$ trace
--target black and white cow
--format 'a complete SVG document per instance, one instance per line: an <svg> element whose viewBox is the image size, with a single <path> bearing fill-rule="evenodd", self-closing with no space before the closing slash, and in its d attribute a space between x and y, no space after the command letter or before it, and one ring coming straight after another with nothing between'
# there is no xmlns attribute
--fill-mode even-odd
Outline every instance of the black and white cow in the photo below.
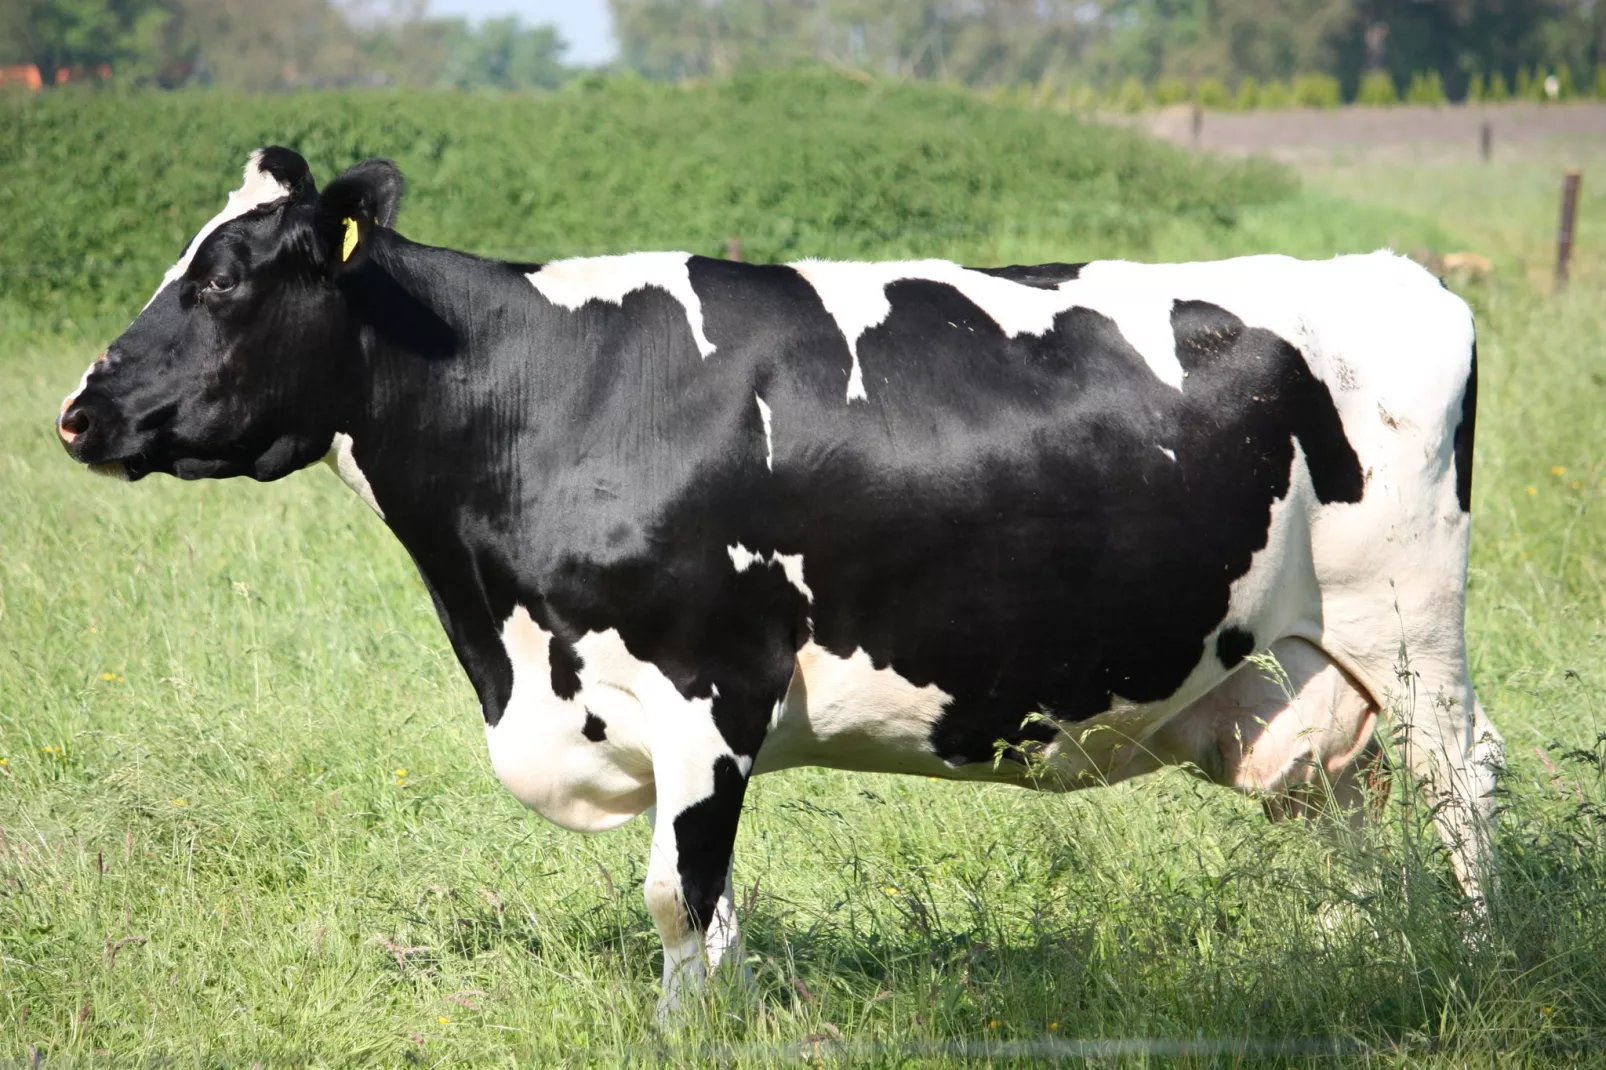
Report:
<svg viewBox="0 0 1606 1070"><path fill-rule="evenodd" d="M1441 799L1437 817L1465 892L1481 895L1499 739L1473 695L1463 635L1475 390L1473 323L1467 306L1412 263L1385 253L1306 263L1276 256L1158 267L1120 262L970 270L947 262L743 264L665 252L517 265L412 243L392 230L403 180L389 161L367 160L318 190L301 156L272 147L251 155L244 181L61 409L57 429L72 456L108 474L276 479L325 458L411 552L482 704L492 768L516 798L563 827L598 832L647 811L654 828L645 899L665 944L665 1004L724 957L737 938L729 868L744 792L752 774L806 764L1071 789L1189 761L1218 782L1278 799L1326 780L1341 800L1354 798L1380 711L1406 704L1406 763ZM1271 651L1288 679L1243 669L1250 654Z"/></svg>

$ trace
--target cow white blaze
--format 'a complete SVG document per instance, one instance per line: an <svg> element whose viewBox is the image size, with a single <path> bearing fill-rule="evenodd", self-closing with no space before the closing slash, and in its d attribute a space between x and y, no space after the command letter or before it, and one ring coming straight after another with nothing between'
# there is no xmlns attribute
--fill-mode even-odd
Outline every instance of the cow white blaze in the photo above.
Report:
<svg viewBox="0 0 1606 1070"><path fill-rule="evenodd" d="M656 287L666 292L682 304L699 352L706 359L716 350L705 334L701 301L690 282L687 264L691 254L680 252L647 252L554 261L527 276L532 285L553 304L573 311L593 301L622 305L625 295L649 287Z"/></svg>

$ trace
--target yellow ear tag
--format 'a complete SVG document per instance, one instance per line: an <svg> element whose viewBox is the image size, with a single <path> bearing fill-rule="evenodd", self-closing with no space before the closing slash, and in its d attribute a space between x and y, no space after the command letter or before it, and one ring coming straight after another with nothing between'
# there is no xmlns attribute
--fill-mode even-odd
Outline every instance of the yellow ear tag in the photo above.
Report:
<svg viewBox="0 0 1606 1070"><path fill-rule="evenodd" d="M342 245L342 262L347 262L358 245L359 235L358 222L353 218L345 218L344 223L344 235Z"/></svg>

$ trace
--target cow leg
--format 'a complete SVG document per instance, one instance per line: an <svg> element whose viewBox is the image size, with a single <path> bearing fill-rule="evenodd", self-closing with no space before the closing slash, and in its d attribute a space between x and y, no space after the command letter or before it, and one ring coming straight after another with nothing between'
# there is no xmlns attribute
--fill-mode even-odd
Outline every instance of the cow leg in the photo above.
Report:
<svg viewBox="0 0 1606 1070"><path fill-rule="evenodd" d="M759 721L747 716L740 723L760 726L738 739L740 754L708 720L703 730L681 732L666 740L653 758L658 797L653 814L653 836L645 887L645 902L663 943L664 955L660 1018L669 1016L687 995L702 992L710 971L729 959L739 961L739 933L731 874L732 856L743 801L753 761L769 713L764 710ZM724 700L716 699L716 720L723 720L717 708Z"/></svg>

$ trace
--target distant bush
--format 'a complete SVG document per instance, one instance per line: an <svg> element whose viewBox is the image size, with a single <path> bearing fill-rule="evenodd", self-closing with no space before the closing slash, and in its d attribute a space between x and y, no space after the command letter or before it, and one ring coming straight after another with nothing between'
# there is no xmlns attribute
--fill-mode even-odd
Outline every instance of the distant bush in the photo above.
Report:
<svg viewBox="0 0 1606 1070"><path fill-rule="evenodd" d="M1484 100L1485 92L1485 82L1482 74L1475 72L1470 76L1465 94L1465 100L1470 103L1476 103Z"/></svg>
<svg viewBox="0 0 1606 1070"><path fill-rule="evenodd" d="M1287 84L1276 80L1268 80L1260 84L1258 95L1258 106L1263 109L1275 109L1291 107L1294 102L1293 94Z"/></svg>
<svg viewBox="0 0 1606 1070"><path fill-rule="evenodd" d="M1398 103L1399 98L1397 88L1393 79L1386 71L1374 70L1363 76L1358 88L1356 103L1369 106L1388 106Z"/></svg>
<svg viewBox="0 0 1606 1070"><path fill-rule="evenodd" d="M1441 76L1435 71L1413 73L1413 75L1405 96L1406 103L1422 105L1441 105L1448 102Z"/></svg>
<svg viewBox="0 0 1606 1070"><path fill-rule="evenodd" d="M1295 76L1292 83L1292 95L1296 104L1305 107L1328 108L1338 108L1343 102L1341 86L1337 78L1328 74L1316 73Z"/></svg>
<svg viewBox="0 0 1606 1070"><path fill-rule="evenodd" d="M1562 62L1555 72L1558 82L1558 99L1571 99L1578 95L1577 88L1572 70L1569 64Z"/></svg>
<svg viewBox="0 0 1606 1070"><path fill-rule="evenodd" d="M1511 93L1507 82L1502 72L1496 71L1490 74L1485 91L1484 99L1491 102L1504 102L1511 99Z"/></svg>
<svg viewBox="0 0 1606 1070"><path fill-rule="evenodd" d="M1247 111L1253 110L1259 106L1260 100L1260 82L1254 75L1245 75L1240 82L1233 102L1235 107L1240 110Z"/></svg>
<svg viewBox="0 0 1606 1070"><path fill-rule="evenodd" d="M1124 129L1086 123L1049 109L989 103L971 92L929 84L863 83L830 72L792 71L681 86L606 78L546 95L371 90L252 96L206 91L130 93L57 91L0 99L0 330L8 338L38 331L99 335L127 323L201 223L220 208L250 149L274 143L295 147L310 159L320 183L365 156L397 159L410 183L400 228L415 240L523 260L677 247L722 256L727 236L739 235L748 258L962 256L990 246L996 234L1029 228L1072 260L1092 242L1137 249L1178 218L1229 227L1241 206L1288 197L1295 187L1291 173L1272 165L1204 160Z"/></svg>
<svg viewBox="0 0 1606 1070"><path fill-rule="evenodd" d="M1599 62L1596 69L1594 87L1594 94L1597 98L1606 100L1606 62Z"/></svg>
<svg viewBox="0 0 1606 1070"><path fill-rule="evenodd" d="M1161 77L1156 83L1153 94L1154 101L1159 107L1188 102L1191 96L1190 87L1187 80L1173 76Z"/></svg>
<svg viewBox="0 0 1606 1070"><path fill-rule="evenodd" d="M1112 103L1119 110L1134 114L1142 110L1150 103L1147 90L1143 83L1135 77L1129 77L1117 88Z"/></svg>
<svg viewBox="0 0 1606 1070"><path fill-rule="evenodd" d="M1194 98L1202 107L1216 109L1229 109L1234 101L1220 78L1208 77L1197 83L1194 92Z"/></svg>
<svg viewBox="0 0 1606 1070"><path fill-rule="evenodd" d="M1517 72L1513 98L1521 100L1538 100L1543 98L1543 78L1537 78L1531 68L1521 67Z"/></svg>

